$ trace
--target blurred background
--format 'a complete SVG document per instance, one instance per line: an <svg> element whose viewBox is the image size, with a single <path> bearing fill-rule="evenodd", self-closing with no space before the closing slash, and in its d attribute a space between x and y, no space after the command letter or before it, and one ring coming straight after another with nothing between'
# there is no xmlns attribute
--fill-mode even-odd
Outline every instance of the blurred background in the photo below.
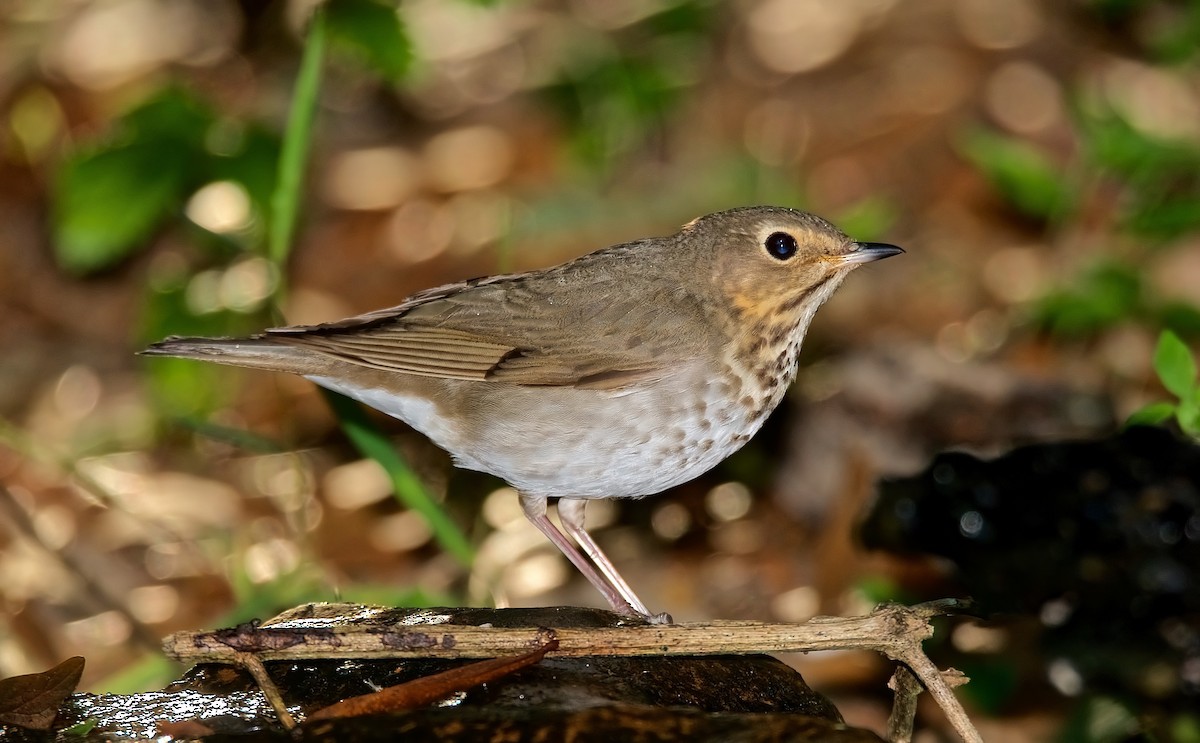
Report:
<svg viewBox="0 0 1200 743"><path fill-rule="evenodd" d="M417 605L603 603L523 517L504 483L452 469L445 454L395 421L369 417L411 469L367 457L314 386L300 379L133 355L166 334L239 334L282 322L309 324L395 304L415 290L468 277L547 266L612 243L673 231L698 214L764 202L816 211L859 239L899 243L909 254L856 273L818 315L802 355L801 381L751 445L702 479L646 501L591 504L588 523L643 599L681 621L726 618L802 621L818 613L863 613L879 600L969 595L945 559L864 548L859 530L881 476L913 475L948 448L994 457L1020 444L1112 435L1135 409L1170 396L1154 371L1156 341L1165 327L1192 341L1200 330L1200 3L1195 0L412 0L338 0L327 7L329 35L294 241L286 260L267 249L285 125L314 3L297 0L10 0L0 6L0 666L0 677L41 670L73 654L88 658L84 686L97 691L157 688L179 671L156 659L159 637L176 630L224 626L319 598ZM1200 653L1186 663L1152 662L1119 684L1096 684L1077 656L1047 654L1039 633L1060 615L1044 608L1001 621L947 624L938 649L977 680L962 691L988 740L1200 740ZM856 724L881 729L889 707L887 663L874 655L844 653L788 658ZM1170 627L1187 648L1200 645L1194 612ZM1200 518L1174 538L1200 543ZM939 716L930 709L925 740L936 740Z"/></svg>

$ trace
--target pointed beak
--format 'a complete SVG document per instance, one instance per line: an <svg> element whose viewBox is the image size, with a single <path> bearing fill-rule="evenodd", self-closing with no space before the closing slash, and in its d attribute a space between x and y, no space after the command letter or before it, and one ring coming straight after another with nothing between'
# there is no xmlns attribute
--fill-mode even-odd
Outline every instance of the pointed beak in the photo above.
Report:
<svg viewBox="0 0 1200 743"><path fill-rule="evenodd" d="M890 244L865 242L856 242L851 253L840 256L840 264L845 265L854 265L872 262L906 252L902 248Z"/></svg>

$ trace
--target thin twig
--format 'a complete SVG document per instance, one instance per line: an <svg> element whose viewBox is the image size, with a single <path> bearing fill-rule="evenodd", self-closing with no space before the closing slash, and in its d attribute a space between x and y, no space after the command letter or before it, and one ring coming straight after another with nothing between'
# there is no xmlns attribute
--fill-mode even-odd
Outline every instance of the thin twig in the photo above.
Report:
<svg viewBox="0 0 1200 743"><path fill-rule="evenodd" d="M294 718L288 710L280 692L266 670L261 658L252 653L239 653L237 663L247 669L272 707L284 729L290 731L298 725Z"/></svg>
<svg viewBox="0 0 1200 743"><path fill-rule="evenodd" d="M924 653L919 644L901 655L890 655L893 659L905 664L919 678L926 689L942 709L948 721L962 739L968 743L982 743L982 738L971 722L965 710L951 690L951 684L943 674ZM954 685L965 683L966 677L951 668L946 674L955 680Z"/></svg>
<svg viewBox="0 0 1200 743"><path fill-rule="evenodd" d="M556 627L560 657L666 655L704 655L767 652L801 652L842 649L869 649L906 663L910 648L933 635L928 617L946 613L947 605L931 603L908 608L890 603L860 617L817 617L804 624L721 620L703 623L664 625L639 625L594 628ZM293 623L249 624L226 630L175 633L164 641L164 651L173 658L188 662L234 662L240 652L253 652L266 660L403 658L489 658L537 647L540 628L434 624L378 626L340 621L307 619ZM345 617L359 613L348 606Z"/></svg>
<svg viewBox="0 0 1200 743"><path fill-rule="evenodd" d="M38 531L32 519L7 488L0 484L0 518L7 519L17 533L37 546L66 571L77 579L82 590L94 610L115 612L129 625L134 639L147 649L154 650L159 644L158 636L134 615L119 596L114 595L103 581L99 580L95 570L70 552L47 543Z"/></svg>
<svg viewBox="0 0 1200 743"><path fill-rule="evenodd" d="M101 483L78 466L76 462L53 451L48 447L40 444L19 427L6 419L0 417L0 443L7 445L26 459L55 467L67 475L83 490L103 506L114 508L120 508L120 499Z"/></svg>
<svg viewBox="0 0 1200 743"><path fill-rule="evenodd" d="M891 743L911 743L915 725L918 698L922 688L920 682L906 666L898 664L887 686L894 691L894 701L887 728L887 740Z"/></svg>
<svg viewBox="0 0 1200 743"><path fill-rule="evenodd" d="M53 467L68 477L77 488L71 491L90 504L96 504L130 516L159 534L163 534L182 545L190 557L210 572L217 572L213 561L197 548L193 540L188 539L178 530L161 518L150 515L132 513L125 504L123 498L91 475L73 459L56 452L53 448L40 443L18 426L0 416L0 443L7 446L29 461Z"/></svg>

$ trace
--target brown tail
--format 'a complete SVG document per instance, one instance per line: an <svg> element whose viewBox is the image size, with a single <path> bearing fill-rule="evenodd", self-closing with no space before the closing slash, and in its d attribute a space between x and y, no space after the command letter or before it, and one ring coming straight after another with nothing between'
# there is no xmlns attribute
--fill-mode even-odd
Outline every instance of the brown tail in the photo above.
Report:
<svg viewBox="0 0 1200 743"><path fill-rule="evenodd" d="M141 351L140 355L173 357L200 360L229 365L300 374L319 374L327 369L330 360L324 355L261 336L245 338L211 338L174 336L156 343Z"/></svg>

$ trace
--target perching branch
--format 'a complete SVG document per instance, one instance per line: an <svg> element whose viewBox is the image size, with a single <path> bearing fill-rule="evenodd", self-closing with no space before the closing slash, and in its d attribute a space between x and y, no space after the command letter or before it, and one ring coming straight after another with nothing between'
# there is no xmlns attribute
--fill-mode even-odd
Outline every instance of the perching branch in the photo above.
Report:
<svg viewBox="0 0 1200 743"><path fill-rule="evenodd" d="M941 672L924 653L921 643L933 634L931 618L961 611L964 602L945 600L910 606L883 604L864 617L817 617L804 624L728 621L667 625L633 624L626 626L594 628L552 628L558 641L557 656L682 656L857 649L877 651L907 667L935 699L958 734L969 743L981 743L981 739L950 687L966 681L957 671ZM223 662L241 665L246 653L263 660L423 658L493 658L523 653L543 645L545 627L508 628L445 624L409 625L393 621L372 623L370 618L397 611L367 606L307 606L263 625L252 623L213 632L182 632L168 637L163 647L168 656L186 662Z"/></svg>

